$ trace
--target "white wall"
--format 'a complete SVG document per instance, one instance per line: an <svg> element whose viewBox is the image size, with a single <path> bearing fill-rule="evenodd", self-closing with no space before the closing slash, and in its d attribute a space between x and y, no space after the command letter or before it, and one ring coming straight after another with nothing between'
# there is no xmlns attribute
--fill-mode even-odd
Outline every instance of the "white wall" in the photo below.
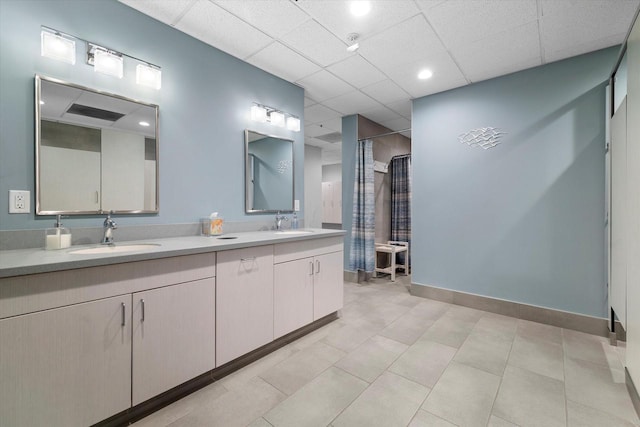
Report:
<svg viewBox="0 0 640 427"><path fill-rule="evenodd" d="M342 163L336 164L322 165L322 182L331 182L342 181Z"/></svg>
<svg viewBox="0 0 640 427"><path fill-rule="evenodd" d="M102 164L109 167L103 167L102 180L103 197L102 202L102 210L143 210L145 197L145 143L144 136L108 129L102 129Z"/></svg>
<svg viewBox="0 0 640 427"><path fill-rule="evenodd" d="M321 149L310 145L305 145L304 162L304 226L312 228L321 228L322 224L322 178Z"/></svg>

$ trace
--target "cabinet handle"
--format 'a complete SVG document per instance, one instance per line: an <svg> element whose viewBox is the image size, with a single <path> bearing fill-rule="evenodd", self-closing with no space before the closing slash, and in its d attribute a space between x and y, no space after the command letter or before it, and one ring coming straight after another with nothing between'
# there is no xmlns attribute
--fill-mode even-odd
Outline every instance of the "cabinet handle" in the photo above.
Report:
<svg viewBox="0 0 640 427"><path fill-rule="evenodd" d="M251 261L252 262L256 260L256 257L249 257L247 258L241 258L240 261L243 262L247 262Z"/></svg>
<svg viewBox="0 0 640 427"><path fill-rule="evenodd" d="M309 261L310 271L309 275L312 276L314 274L314 270L313 261Z"/></svg>
<svg viewBox="0 0 640 427"><path fill-rule="evenodd" d="M123 328L126 324L126 315L125 311L126 306L124 302L122 302L121 305L121 326L123 326Z"/></svg>
<svg viewBox="0 0 640 427"><path fill-rule="evenodd" d="M95 193L95 203L99 203L99 193L97 190Z"/></svg>
<svg viewBox="0 0 640 427"><path fill-rule="evenodd" d="M141 299L141 322L144 322L145 320L145 303L144 299Z"/></svg>
<svg viewBox="0 0 640 427"><path fill-rule="evenodd" d="M320 261L318 260L316 260L316 273L320 273Z"/></svg>

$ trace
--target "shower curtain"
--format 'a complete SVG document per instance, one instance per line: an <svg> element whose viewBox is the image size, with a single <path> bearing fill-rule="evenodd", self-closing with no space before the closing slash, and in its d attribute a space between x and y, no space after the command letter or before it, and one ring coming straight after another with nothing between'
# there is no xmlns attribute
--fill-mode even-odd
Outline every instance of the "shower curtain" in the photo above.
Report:
<svg viewBox="0 0 640 427"><path fill-rule="evenodd" d="M358 141L355 168L355 177L353 203L353 209L352 228L349 267L350 271L361 271L371 274L375 268L375 213L373 155L372 144L371 140Z"/></svg>
<svg viewBox="0 0 640 427"><path fill-rule="evenodd" d="M391 240L396 241L409 242L409 264L410 266L411 254L411 155L394 156L391 161L392 176L391 191ZM403 264L405 253L400 253L398 262Z"/></svg>

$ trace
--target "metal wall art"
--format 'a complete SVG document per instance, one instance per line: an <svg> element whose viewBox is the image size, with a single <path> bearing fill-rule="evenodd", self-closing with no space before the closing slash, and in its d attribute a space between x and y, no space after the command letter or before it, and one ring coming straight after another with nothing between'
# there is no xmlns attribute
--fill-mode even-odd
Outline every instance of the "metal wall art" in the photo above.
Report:
<svg viewBox="0 0 640 427"><path fill-rule="evenodd" d="M480 147L486 150L494 147L501 143L500 138L507 132L502 132L499 128L489 127L484 127L477 129L473 129L466 133L458 135L458 140L462 143L466 144L471 147Z"/></svg>

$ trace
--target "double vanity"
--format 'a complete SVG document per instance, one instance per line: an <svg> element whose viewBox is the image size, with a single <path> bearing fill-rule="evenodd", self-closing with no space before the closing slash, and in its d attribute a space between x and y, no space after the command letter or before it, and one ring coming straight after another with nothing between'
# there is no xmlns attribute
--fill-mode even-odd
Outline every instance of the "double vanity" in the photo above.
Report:
<svg viewBox="0 0 640 427"><path fill-rule="evenodd" d="M211 237L196 236L133 242L112 247L75 247L62 251L45 251L41 249L5 251L0 253L0 409L3 426L88 426L111 418L123 420L163 396L173 393L198 378L201 384L213 381L249 354L257 354L309 327L332 319L343 304L343 232L334 230L293 231L287 232L261 231Z"/></svg>

